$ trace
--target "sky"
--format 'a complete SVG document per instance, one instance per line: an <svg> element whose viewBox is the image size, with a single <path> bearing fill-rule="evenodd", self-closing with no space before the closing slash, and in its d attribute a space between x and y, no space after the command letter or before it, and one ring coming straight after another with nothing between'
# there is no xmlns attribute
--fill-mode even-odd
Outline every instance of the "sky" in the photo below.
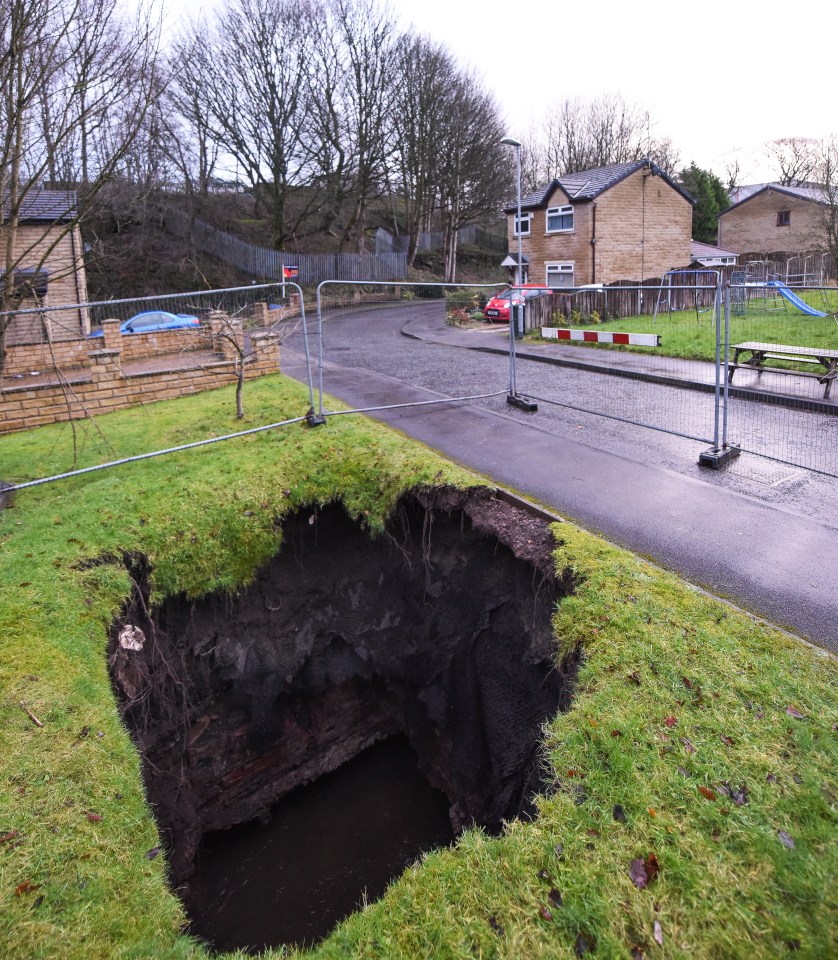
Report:
<svg viewBox="0 0 838 960"><path fill-rule="evenodd" d="M838 131L834 69L838 7L826 0L817 8L812 0L801 0L799 5L771 0L724 5L716 3L630 3L625 0L603 0L572 5L538 0L421 0L391 6L404 24L445 43L464 68L475 68L496 97L511 135L521 138L556 104L567 97L591 98L614 92L650 111L656 135L673 139L684 167L693 161L725 178L725 165L738 157L744 183L776 179L763 145L776 138L799 136L822 138ZM208 0L164 0L172 23L200 14L212 5Z"/></svg>

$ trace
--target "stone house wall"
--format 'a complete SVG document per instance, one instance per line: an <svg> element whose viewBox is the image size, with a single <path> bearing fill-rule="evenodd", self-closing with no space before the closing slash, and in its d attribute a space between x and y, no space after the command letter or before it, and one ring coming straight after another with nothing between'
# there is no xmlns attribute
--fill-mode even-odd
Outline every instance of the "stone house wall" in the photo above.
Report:
<svg viewBox="0 0 838 960"><path fill-rule="evenodd" d="M574 284L607 283L623 280L639 280L656 276L689 263L692 216L692 204L661 178L649 174L648 168L642 167L600 194L596 200L573 203L559 186L554 190L545 207L532 210L531 234L522 238L522 253L530 260L529 283L547 283L546 263L572 263L574 267ZM574 228L568 233L547 233L547 207L570 205L574 206ZM510 251L517 251L513 214L508 219L508 241Z"/></svg>
<svg viewBox="0 0 838 960"><path fill-rule="evenodd" d="M44 259L42 269L48 272L47 291L40 305L33 299L25 299L18 307L22 311L39 305L53 307L68 304L83 304L87 298L86 280L80 232L77 226L20 223L15 236L13 256L17 269L37 268ZM13 316L7 331L8 344L35 342L44 339L43 324L49 322L52 340L62 340L76 338L91 331L86 309L78 307L72 310L45 313L21 313ZM3 243L4 228L0 226L0 244Z"/></svg>
<svg viewBox="0 0 838 960"><path fill-rule="evenodd" d="M719 234L718 245L739 254L760 251L766 253L803 253L823 246L822 209L817 202L774 190L769 188L756 194L719 216ZM788 217L781 217L781 213L787 213Z"/></svg>

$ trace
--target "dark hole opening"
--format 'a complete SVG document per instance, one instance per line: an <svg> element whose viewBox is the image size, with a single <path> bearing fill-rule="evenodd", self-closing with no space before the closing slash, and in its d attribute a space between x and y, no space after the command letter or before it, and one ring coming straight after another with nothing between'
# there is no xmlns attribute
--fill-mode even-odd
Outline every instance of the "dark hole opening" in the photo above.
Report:
<svg viewBox="0 0 838 960"><path fill-rule="evenodd" d="M226 831L207 834L200 843L197 868L180 892L191 922L190 931L221 951L245 947L252 952L282 944L311 945L324 938L334 926L362 904L379 899L390 882L423 853L451 843L453 835L448 814L449 800L430 785L418 769L418 760L405 737L394 737L367 749L335 771L293 792L271 807L269 823L253 821Z"/></svg>
<svg viewBox="0 0 838 960"><path fill-rule="evenodd" d="M136 585L131 603L113 626L110 667L121 710L142 754L145 785L168 853L171 883L176 889L192 877L183 895L195 932L225 950L315 941L355 907L365 888L370 902L410 860L474 823L495 834L507 819L531 816L543 773L540 739L542 724L570 702L577 664L575 651L558 660L551 621L556 602L573 587L557 578L552 563L553 538L546 523L500 502L488 491L437 489L404 496L382 537L372 538L337 505L305 511L284 521L282 549L239 594L169 598L154 611L148 608L149 571L142 557L125 558ZM361 779L385 778L350 819L372 827L369 872L351 879L338 895L334 874L352 871L332 859L325 836L336 815L315 812L324 792L341 795L356 763L373 765ZM272 806L282 798L301 816L309 806L312 826L293 830L314 835L314 853L303 855L309 884L291 883L302 905L275 907L297 853L283 853L226 867L218 864L241 846L280 848L285 815ZM398 743L410 745L421 773L397 778L413 784L403 809L417 802L445 810L447 825L409 843L406 826L382 801L395 793ZM251 907L231 908L235 918L229 930L215 927L225 907L241 894ZM250 824L234 837L229 828L271 816L279 839ZM274 913L278 932L269 936L258 927ZM398 823L392 847L387 839L391 818Z"/></svg>

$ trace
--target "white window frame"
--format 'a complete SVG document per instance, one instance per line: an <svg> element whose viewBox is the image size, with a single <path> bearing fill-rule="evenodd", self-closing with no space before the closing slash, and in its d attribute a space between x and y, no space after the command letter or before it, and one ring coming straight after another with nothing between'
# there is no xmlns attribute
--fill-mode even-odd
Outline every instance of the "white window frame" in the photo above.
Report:
<svg viewBox="0 0 838 960"><path fill-rule="evenodd" d="M546 212L546 233L548 234L573 232L575 225L575 213L573 205L564 205L562 206L549 207ZM569 214L571 218L571 225L568 227L563 227L550 229L550 216L566 216Z"/></svg>
<svg viewBox="0 0 838 960"><path fill-rule="evenodd" d="M526 229L521 232L520 237L531 236L531 231L533 215L531 211L521 213L521 223L526 226ZM518 231L518 218L517 213L513 215L513 236L517 237L519 235Z"/></svg>
<svg viewBox="0 0 838 960"><path fill-rule="evenodd" d="M574 287L575 273L575 261L565 261L563 262L545 262L545 285L551 289L568 289L564 286L555 286L550 283L551 273L555 276L565 276L569 275L571 278L570 288Z"/></svg>

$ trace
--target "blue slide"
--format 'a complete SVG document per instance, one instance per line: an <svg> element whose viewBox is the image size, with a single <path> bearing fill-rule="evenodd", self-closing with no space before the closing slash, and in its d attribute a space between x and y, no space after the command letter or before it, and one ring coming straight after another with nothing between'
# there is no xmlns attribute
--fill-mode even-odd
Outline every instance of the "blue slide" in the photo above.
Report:
<svg viewBox="0 0 838 960"><path fill-rule="evenodd" d="M812 307L807 304L790 289L787 285L780 281L776 280L767 282L767 286L776 288L781 295L799 310L805 314L812 316L825 317L827 314Z"/></svg>

